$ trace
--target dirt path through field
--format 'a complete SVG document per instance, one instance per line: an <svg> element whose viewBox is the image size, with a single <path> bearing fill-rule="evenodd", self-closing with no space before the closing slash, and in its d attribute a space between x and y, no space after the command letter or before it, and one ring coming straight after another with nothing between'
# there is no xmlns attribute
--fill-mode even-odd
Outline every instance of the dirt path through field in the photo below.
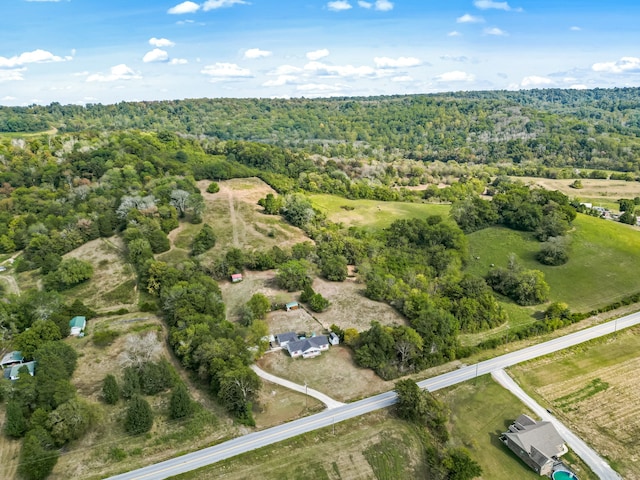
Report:
<svg viewBox="0 0 640 480"><path fill-rule="evenodd" d="M237 218L235 209L234 200L233 194L231 190L228 190L227 195L228 195L230 219L232 227L233 241L233 246L239 248L240 246L238 232Z"/></svg>

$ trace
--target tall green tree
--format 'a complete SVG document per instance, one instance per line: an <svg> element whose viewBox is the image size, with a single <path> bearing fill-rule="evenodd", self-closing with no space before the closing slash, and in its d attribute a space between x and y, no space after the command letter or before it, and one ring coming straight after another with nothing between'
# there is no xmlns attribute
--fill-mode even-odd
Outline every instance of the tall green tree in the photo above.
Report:
<svg viewBox="0 0 640 480"><path fill-rule="evenodd" d="M153 413L149 404L141 395L134 395L130 401L129 401L125 417L125 429L129 434L136 435L147 432L153 427Z"/></svg>
<svg viewBox="0 0 640 480"><path fill-rule="evenodd" d="M169 411L171 419L179 419L191 416L194 411L194 403L190 397L187 388L183 383L179 383L173 390L170 399Z"/></svg>
<svg viewBox="0 0 640 480"><path fill-rule="evenodd" d="M110 374L105 376L103 381L102 396L105 402L110 405L113 405L117 403L120 397L120 388L114 375Z"/></svg>
<svg viewBox="0 0 640 480"><path fill-rule="evenodd" d="M21 450L18 471L21 477L27 480L43 480L50 474L58 460L59 453L54 447L53 440L47 431L41 427L36 427L28 432L25 437Z"/></svg>

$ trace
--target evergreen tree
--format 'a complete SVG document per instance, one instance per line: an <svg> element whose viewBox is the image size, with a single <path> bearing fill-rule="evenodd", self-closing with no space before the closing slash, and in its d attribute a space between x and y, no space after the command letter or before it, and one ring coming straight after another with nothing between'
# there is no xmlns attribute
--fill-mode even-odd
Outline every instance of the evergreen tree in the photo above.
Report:
<svg viewBox="0 0 640 480"><path fill-rule="evenodd" d="M150 430L153 424L153 413L149 404L144 398L139 395L134 395L129 404L125 418L125 430L130 434L135 435L147 432Z"/></svg>
<svg viewBox="0 0 640 480"><path fill-rule="evenodd" d="M27 429L27 421L24 415L22 406L17 401L9 401L6 408L6 416L4 428L4 432L6 436L14 438L19 438L23 436Z"/></svg>
<svg viewBox="0 0 640 480"><path fill-rule="evenodd" d="M194 404L189 395L187 388L183 383L179 383L173 390L170 400L170 419L178 419L188 417L192 415L194 411Z"/></svg>
<svg viewBox="0 0 640 480"><path fill-rule="evenodd" d="M114 375L109 374L104 378L102 392L104 401L108 404L113 405L117 403L119 399L120 395L120 389L116 379Z"/></svg>
<svg viewBox="0 0 640 480"><path fill-rule="evenodd" d="M43 480L50 474L58 459L58 452L53 449L53 442L47 431L41 427L36 427L28 432L23 443L20 455L20 462L18 468L18 472L23 479L30 480Z"/></svg>
<svg viewBox="0 0 640 480"><path fill-rule="evenodd" d="M134 368L129 367L124 370L124 380L123 385L121 391L121 396L126 399L130 399L136 394L140 392L140 380L138 372Z"/></svg>

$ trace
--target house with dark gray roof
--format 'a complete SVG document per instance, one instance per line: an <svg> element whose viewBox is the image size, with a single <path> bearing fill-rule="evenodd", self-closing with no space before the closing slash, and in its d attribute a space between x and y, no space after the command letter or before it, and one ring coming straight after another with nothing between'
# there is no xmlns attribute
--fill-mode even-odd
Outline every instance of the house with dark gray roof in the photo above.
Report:
<svg viewBox="0 0 640 480"><path fill-rule="evenodd" d="M277 334L275 335L275 339L277 343L280 347L286 347L288 343L294 341L298 341L299 339L298 335L294 332L287 332L285 333Z"/></svg>
<svg viewBox="0 0 640 480"><path fill-rule="evenodd" d="M525 414L519 416L509 428L509 430L501 435L500 440L522 460L530 467L540 475L551 476L554 464L558 462L559 457L568 451L563 440L551 422L543 421L537 422Z"/></svg>
<svg viewBox="0 0 640 480"><path fill-rule="evenodd" d="M304 358L310 358L318 356L324 351L329 349L329 341L326 335L320 335L296 341L289 342L286 347L291 357L294 358L301 356Z"/></svg>

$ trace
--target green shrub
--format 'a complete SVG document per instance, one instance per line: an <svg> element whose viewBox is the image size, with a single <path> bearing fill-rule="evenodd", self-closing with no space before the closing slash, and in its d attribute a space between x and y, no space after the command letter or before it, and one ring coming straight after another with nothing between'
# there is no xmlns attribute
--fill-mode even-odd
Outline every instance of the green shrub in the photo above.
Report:
<svg viewBox="0 0 640 480"><path fill-rule="evenodd" d="M113 330L107 329L99 330L93 333L92 338L93 342L96 346L103 347L111 344L120 334L119 332Z"/></svg>

